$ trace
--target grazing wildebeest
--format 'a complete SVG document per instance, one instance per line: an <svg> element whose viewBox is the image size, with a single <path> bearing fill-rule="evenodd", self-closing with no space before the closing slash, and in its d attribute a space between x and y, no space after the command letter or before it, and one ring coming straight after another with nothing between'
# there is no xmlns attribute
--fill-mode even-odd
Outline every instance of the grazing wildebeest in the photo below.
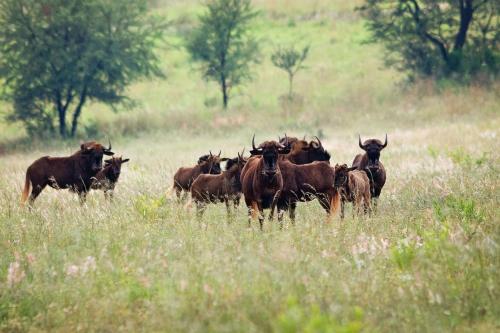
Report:
<svg viewBox="0 0 500 333"><path fill-rule="evenodd" d="M344 212L345 202L353 202L353 215L355 211L359 214L362 206L364 214L369 214L371 209L370 204L371 199L370 188L370 182L365 171L359 170L355 167L349 167L345 164L341 165L336 164L334 168L335 174L335 180L334 184L336 191L340 194L341 205L340 218L344 219Z"/></svg>
<svg viewBox="0 0 500 333"><path fill-rule="evenodd" d="M191 187L191 195L196 204L198 216L201 217L206 206L206 204L210 203L225 202L228 218L230 215L230 201L233 201L234 210L238 207L241 195L241 187L240 174L247 160L243 156L243 154L238 153L238 157L227 160L225 171L220 174L215 175L211 174L201 174L195 179Z"/></svg>
<svg viewBox="0 0 500 333"><path fill-rule="evenodd" d="M186 193L190 191L191 186L194 180L201 174L221 174L220 162L228 159L224 158L220 158L221 151L218 155L214 155L210 152L207 156L203 156L199 158L197 166L191 167L182 167L178 169L174 176L174 183L173 187L175 190L178 198L181 199L181 194L184 190Z"/></svg>
<svg viewBox="0 0 500 333"><path fill-rule="evenodd" d="M359 135L359 147L366 152L363 154L358 154L353 161L352 166L357 168L358 170L362 170L366 172L370 181L371 196L373 201L374 210L376 210L378 197L379 197L382 189L386 181L386 172L384 166L379 160L381 150L387 146L387 134L386 134L384 143L377 139L368 139L363 144Z"/></svg>
<svg viewBox="0 0 500 333"><path fill-rule="evenodd" d="M334 171L328 162L320 161L299 165L292 163L287 160L279 161L283 179L283 188L277 201L278 217L281 222L283 212L289 209L290 219L295 222L295 211L297 202L311 201L317 198L321 206L326 210L328 218L332 216L338 206L338 197L335 196L334 181ZM271 209L270 219L273 218L274 209Z"/></svg>
<svg viewBox="0 0 500 333"><path fill-rule="evenodd" d="M263 210L269 208L274 205L283 187L283 180L278 162L279 155L288 154L290 150L289 146L281 144L275 141L265 141L255 148L255 134L252 140L252 151L250 152L253 156L248 160L241 173L241 178L242 189L249 212L249 226L252 218L258 217L261 230L262 230L264 218Z"/></svg>
<svg viewBox="0 0 500 333"><path fill-rule="evenodd" d="M121 171L121 165L129 161L129 158L123 160L121 156L119 157L113 157L110 159L104 161L105 165L94 177L91 185L91 189L99 190L99 189L104 191L105 198L108 199L108 198L112 199L114 189L120 175Z"/></svg>
<svg viewBox="0 0 500 333"><path fill-rule="evenodd" d="M21 201L24 204L27 200L31 183L32 190L29 199L30 206L47 185L56 189L68 189L79 194L80 200L83 204L87 193L90 189L92 178L101 170L103 155L111 155L115 154L111 150L111 143L107 148L94 141L81 144L80 150L67 157L55 157L45 156L33 162L28 168L26 174L26 179Z"/></svg>

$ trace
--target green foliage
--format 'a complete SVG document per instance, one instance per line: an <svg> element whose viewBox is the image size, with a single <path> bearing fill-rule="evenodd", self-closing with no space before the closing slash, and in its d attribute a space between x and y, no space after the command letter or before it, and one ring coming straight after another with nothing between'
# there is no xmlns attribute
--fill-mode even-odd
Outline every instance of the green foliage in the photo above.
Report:
<svg viewBox="0 0 500 333"><path fill-rule="evenodd" d="M166 198L163 196L157 198L145 195L141 195L136 198L134 205L135 209L141 216L147 220L155 220L159 218L161 214L162 208L165 204Z"/></svg>
<svg viewBox="0 0 500 333"><path fill-rule="evenodd" d="M255 39L249 33L251 21L256 17L257 12L253 10L250 0L210 0L206 6L206 12L199 17L200 24L189 36L186 47L193 60L200 63L204 79L216 81L220 88L222 93L224 109L227 106L231 89L239 85L245 80L251 78L250 66L258 61L258 45Z"/></svg>
<svg viewBox="0 0 500 333"><path fill-rule="evenodd" d="M23 122L31 135L42 133L53 133L58 125L61 137L75 136L82 109L87 101L97 101L113 105L127 100L123 93L126 87L140 78L157 76L161 75L157 57L153 50L161 36L159 30L162 22L159 18L148 15L147 0L129 0L121 1L91 0L83 2L75 0L66 1L56 0L43 1L29 0L22 2L14 0L0 0L0 75L6 82L3 98L13 103L14 109L9 120ZM70 130L67 129L67 117L71 117Z"/></svg>
<svg viewBox="0 0 500 333"><path fill-rule="evenodd" d="M477 231L478 227L486 220L485 214L478 206L475 200L471 198L455 195L450 195L442 200L437 200L433 202L433 209L435 215L439 221L444 222L450 219L455 219L459 221L461 227L466 235L467 239L471 239Z"/></svg>
<svg viewBox="0 0 500 333"><path fill-rule="evenodd" d="M305 308L299 304L295 298L290 298L287 303L286 310L278 316L275 326L275 331L282 333L297 333L301 332L308 333L322 332L327 333L357 333L362 331L363 325L363 312L361 308L357 307L354 308L350 317L345 323L339 323L336 319L324 312L319 307L314 306L309 309Z"/></svg>
<svg viewBox="0 0 500 333"><path fill-rule="evenodd" d="M439 77L450 76L463 79L480 72L487 72L495 76L500 69L500 53L498 49L500 2L492 0L430 1L408 0L366 0L365 5L359 8L368 21L367 25L373 36L373 41L381 41L386 47L386 64L407 72L411 75L435 76Z"/></svg>
<svg viewBox="0 0 500 333"><path fill-rule="evenodd" d="M274 65L275 66L287 72L289 80L289 97L293 96L293 79L296 73L300 70L304 68L303 63L307 57L309 50L310 46L305 46L301 51L292 46L286 47L280 46L271 56L271 60Z"/></svg>
<svg viewBox="0 0 500 333"><path fill-rule="evenodd" d="M397 266L402 270L406 270L410 268L416 256L417 250L415 242L411 242L407 240L403 240L396 246L391 249L392 259Z"/></svg>
<svg viewBox="0 0 500 333"><path fill-rule="evenodd" d="M461 147L456 149L448 152L447 154L455 164L461 167L466 169L470 169L474 167L479 167L485 164L489 159L488 153L484 152L482 154L480 157L475 157L470 154Z"/></svg>

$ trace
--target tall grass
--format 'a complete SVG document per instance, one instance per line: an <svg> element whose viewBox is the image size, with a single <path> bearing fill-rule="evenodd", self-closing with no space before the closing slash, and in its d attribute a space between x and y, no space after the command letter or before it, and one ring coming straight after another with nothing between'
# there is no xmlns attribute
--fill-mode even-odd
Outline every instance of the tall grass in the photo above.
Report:
<svg viewBox="0 0 500 333"><path fill-rule="evenodd" d="M500 268L499 189L497 140L500 126L498 84L463 87L429 81L406 87L399 74L383 68L378 46L362 44L367 34L353 9L357 3L330 1L256 1L262 13L254 32L263 40L263 54L269 54L276 43L312 42L307 70L297 75L296 87L304 102L294 109L293 117L286 118L278 97L286 92L286 77L274 69L267 56L256 69L255 79L235 94L227 113L221 112L217 87L202 81L182 48L182 34L188 32L201 8L197 2L156 0L155 8L173 20L168 39L172 47L164 52L165 81L145 82L131 87L130 94L142 103L136 110L114 113L100 105L89 105L84 114L81 137L102 139L111 136L115 152L132 160L123 167L114 202L105 202L101 192L92 192L82 207L75 196L65 191L44 190L31 211L18 207L25 169L36 157L68 155L78 147L78 142L17 141L25 135L17 128L0 122L0 137L5 155L0 151L0 330L5 332L44 331L300 332L445 331L492 332L500 326L499 288ZM254 131L258 141L289 135L319 135L332 156L332 163L349 163L358 152L357 135L381 138L387 131L390 143L381 156L389 177L381 196L378 213L372 218L354 218L348 209L344 222L337 217L328 225L317 201L299 205L295 227L286 218L284 231L267 220L262 233L255 222L249 229L244 204L233 220L227 221L224 207L212 205L199 222L190 203L178 204L171 191L172 175L179 166L194 164L200 155L220 149L230 158L250 143Z"/></svg>

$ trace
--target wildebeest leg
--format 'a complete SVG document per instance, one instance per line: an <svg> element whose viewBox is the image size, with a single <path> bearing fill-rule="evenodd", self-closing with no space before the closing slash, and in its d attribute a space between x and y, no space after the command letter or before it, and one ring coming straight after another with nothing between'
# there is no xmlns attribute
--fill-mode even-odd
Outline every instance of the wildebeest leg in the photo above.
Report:
<svg viewBox="0 0 500 333"><path fill-rule="evenodd" d="M341 199L340 215L340 218L343 219L344 219L345 207L345 200L343 199Z"/></svg>
<svg viewBox="0 0 500 333"><path fill-rule="evenodd" d="M296 202L291 202L289 208L290 209L289 214L290 219L292 224L295 225L295 212L297 204Z"/></svg>
<svg viewBox="0 0 500 333"><path fill-rule="evenodd" d="M231 217L231 212L229 198L227 197L225 197L224 200L226 208L228 222L230 221Z"/></svg>
<svg viewBox="0 0 500 333"><path fill-rule="evenodd" d="M38 185L34 185L32 189L31 193L29 197L29 206L31 207L37 197L43 190L46 186L46 184L44 185L40 185L40 184Z"/></svg>
<svg viewBox="0 0 500 333"><path fill-rule="evenodd" d="M253 218L258 217L259 221L260 230L262 231L263 230L264 216L262 205L261 203L254 201L252 203L252 216Z"/></svg>
<svg viewBox="0 0 500 333"><path fill-rule="evenodd" d="M253 201L248 201L245 199L248 209L248 227L251 227L251 224L252 220L256 219L258 212L258 206L257 202Z"/></svg>
<svg viewBox="0 0 500 333"><path fill-rule="evenodd" d="M196 207L197 219L199 220L201 219L206 208L206 206L203 202L199 201L196 201Z"/></svg>
<svg viewBox="0 0 500 333"><path fill-rule="evenodd" d="M373 197L371 198L372 204L372 208L373 214L376 214L378 210L378 197Z"/></svg>
<svg viewBox="0 0 500 333"><path fill-rule="evenodd" d="M279 196L281 191L277 191L274 196L271 204L271 208L269 216L269 221L272 221L274 217L274 211L275 211Z"/></svg>
<svg viewBox="0 0 500 333"><path fill-rule="evenodd" d="M369 194L367 193L365 193L364 196L364 211L365 215L371 216L372 215L371 204L371 199Z"/></svg>
<svg viewBox="0 0 500 333"><path fill-rule="evenodd" d="M263 230L264 216L264 212L262 208L260 206L259 209L259 224L261 232Z"/></svg>
<svg viewBox="0 0 500 333"><path fill-rule="evenodd" d="M83 205L86 201L87 192L85 191L79 191L78 193L80 204Z"/></svg>

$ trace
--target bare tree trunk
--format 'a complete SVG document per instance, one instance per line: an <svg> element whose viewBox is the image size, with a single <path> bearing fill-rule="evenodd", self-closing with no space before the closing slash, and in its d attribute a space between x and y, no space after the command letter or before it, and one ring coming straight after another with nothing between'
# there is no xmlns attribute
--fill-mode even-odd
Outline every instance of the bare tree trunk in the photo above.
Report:
<svg viewBox="0 0 500 333"><path fill-rule="evenodd" d="M289 73L289 98L291 101L293 94L293 74Z"/></svg>
<svg viewBox="0 0 500 333"><path fill-rule="evenodd" d="M461 50L463 47L466 41L467 34L470 24L472 20L473 13L472 0L460 0L460 25L459 30L455 39L454 51Z"/></svg>
<svg viewBox="0 0 500 333"><path fill-rule="evenodd" d="M81 113L82 108L86 100L87 94L87 87L85 86L81 94L80 95L80 99L78 104L73 114L71 130L71 137L75 137L76 132L78 124L78 120Z"/></svg>
<svg viewBox="0 0 500 333"><path fill-rule="evenodd" d="M65 111L64 108L58 106L59 127L59 131L60 135L62 138L66 138L66 134L67 134L65 117L66 113L66 109Z"/></svg>
<svg viewBox="0 0 500 333"><path fill-rule="evenodd" d="M227 110L228 102L227 84L226 79L223 73L221 75L221 87L223 98L223 106L225 110Z"/></svg>
<svg viewBox="0 0 500 333"><path fill-rule="evenodd" d="M66 138L67 134L66 123L66 106L68 105L63 105L61 98L61 94L58 90L56 93L55 91L56 99L56 106L58 114L59 124L59 131L60 135L62 138Z"/></svg>

